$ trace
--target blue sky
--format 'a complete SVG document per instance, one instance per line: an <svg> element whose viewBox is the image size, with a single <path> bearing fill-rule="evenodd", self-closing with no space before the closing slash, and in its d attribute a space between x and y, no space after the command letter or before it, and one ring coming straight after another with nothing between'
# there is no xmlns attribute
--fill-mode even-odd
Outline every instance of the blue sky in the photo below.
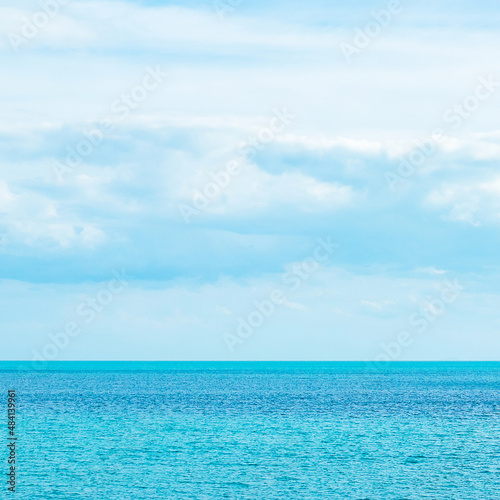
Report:
<svg viewBox="0 0 500 500"><path fill-rule="evenodd" d="M342 52L391 2L308 2L265 2L244 0L220 17L213 1L74 2L56 6L52 18L19 43L25 25L43 10L37 2L0 3L0 22L3 77L0 81L0 285L3 359L31 359L45 352L44 359L373 360L377 359L424 360L500 359L499 327L500 161L498 35L499 10L495 2L444 1L396 2L399 10L348 61ZM319 238L334 240L336 249L293 289L283 282L284 276L313 257ZM231 162L238 162L239 173L187 221L182 213ZM237 329L276 288L287 296L252 334L242 339ZM105 118L115 124L78 164L59 175L56 165L67 165L68 147L75 151ZM78 308L107 289L116 272L127 274L127 284L86 323ZM78 324L82 332L57 349L46 348L70 321ZM419 153L424 142L433 150L409 173L400 166ZM460 283L455 297L441 310L436 301L451 283ZM289 117L269 136L271 120L284 114ZM395 347L401 332L407 332L412 341ZM427 327L417 328L416 321L427 314ZM431 139L436 129L442 130L442 141ZM139 100L125 104L134 91Z"/></svg>

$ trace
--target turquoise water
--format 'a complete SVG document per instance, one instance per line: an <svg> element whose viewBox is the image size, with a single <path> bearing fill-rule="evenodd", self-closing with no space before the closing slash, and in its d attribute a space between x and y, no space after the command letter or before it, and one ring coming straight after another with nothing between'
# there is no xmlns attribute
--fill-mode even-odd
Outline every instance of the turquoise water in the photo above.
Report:
<svg viewBox="0 0 500 500"><path fill-rule="evenodd" d="M500 363L393 363L379 369L359 363L166 363L152 364L116 363L94 364L56 363L47 371L17 371L18 364L0 363L0 382L6 401L7 389L17 390L18 448L17 492L12 499L304 499L408 500L436 499L491 500L500 498ZM0 496L9 496L5 487Z"/></svg>

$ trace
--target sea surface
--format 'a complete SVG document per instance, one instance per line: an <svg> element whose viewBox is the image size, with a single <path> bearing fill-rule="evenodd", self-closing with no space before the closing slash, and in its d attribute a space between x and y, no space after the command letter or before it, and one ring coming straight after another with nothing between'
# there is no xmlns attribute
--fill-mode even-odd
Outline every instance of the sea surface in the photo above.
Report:
<svg viewBox="0 0 500 500"><path fill-rule="evenodd" d="M283 499L424 500L500 500L500 363L389 363L379 366L357 363L75 363L54 363L45 370L31 370L16 363L0 363L1 413L7 415L7 389L15 389L17 401L17 493L11 494L3 484L0 498L36 500L61 499L218 499L279 500ZM7 473L7 427L4 423L1 463Z"/></svg>

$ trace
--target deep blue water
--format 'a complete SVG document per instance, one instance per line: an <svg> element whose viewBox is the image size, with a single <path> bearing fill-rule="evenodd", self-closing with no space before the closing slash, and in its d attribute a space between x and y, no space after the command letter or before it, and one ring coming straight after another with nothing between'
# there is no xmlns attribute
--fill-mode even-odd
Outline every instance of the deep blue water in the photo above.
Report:
<svg viewBox="0 0 500 500"><path fill-rule="evenodd" d="M16 364L0 363L0 384L6 409L7 389L16 389L18 401L18 491L11 498L34 499L297 499L416 500L429 499L492 500L500 498L500 363L390 363L381 370L359 363L117 363L56 363L48 371L19 371ZM0 498L10 497L4 486ZM7 469L7 450L1 464ZM7 424L1 434L7 437Z"/></svg>

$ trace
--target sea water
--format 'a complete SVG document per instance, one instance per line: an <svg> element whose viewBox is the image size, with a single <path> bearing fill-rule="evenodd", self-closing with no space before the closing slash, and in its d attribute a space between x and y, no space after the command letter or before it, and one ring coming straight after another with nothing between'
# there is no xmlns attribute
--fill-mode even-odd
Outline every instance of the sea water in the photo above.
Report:
<svg viewBox="0 0 500 500"><path fill-rule="evenodd" d="M388 363L379 367L357 363L56 363L43 370L33 370L15 363L0 363L1 412L7 416L7 389L16 390L17 473L15 494L9 493L4 480L0 498L46 499L298 499L415 500L432 499L489 500L500 499L500 363ZM4 423L1 463L7 474L7 422Z"/></svg>

